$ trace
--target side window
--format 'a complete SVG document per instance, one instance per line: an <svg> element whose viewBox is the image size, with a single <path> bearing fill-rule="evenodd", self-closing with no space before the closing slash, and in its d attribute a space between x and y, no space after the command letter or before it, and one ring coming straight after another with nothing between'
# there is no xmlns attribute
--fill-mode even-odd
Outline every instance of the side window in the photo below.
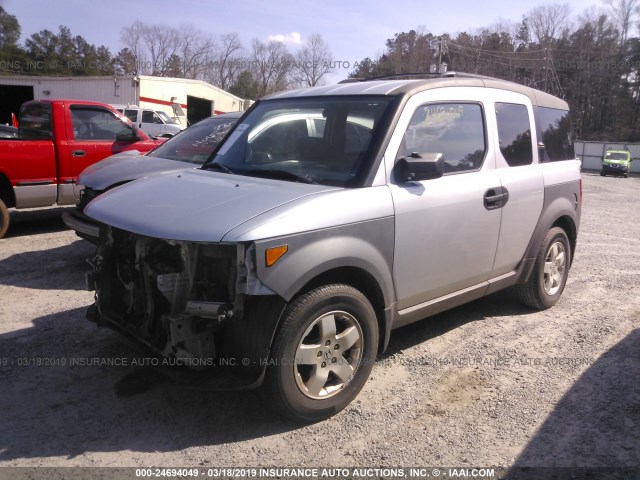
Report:
<svg viewBox="0 0 640 480"><path fill-rule="evenodd" d="M26 139L48 139L53 137L52 122L51 123L52 108L50 103L43 103L35 102L33 103L26 103L21 107L19 115L20 119L19 130L19 137Z"/></svg>
<svg viewBox="0 0 640 480"><path fill-rule="evenodd" d="M153 115L153 123L158 124L164 124L164 123L160 117L154 112Z"/></svg>
<svg viewBox="0 0 640 480"><path fill-rule="evenodd" d="M130 128L110 111L94 107L75 106L71 106L71 113L74 136L75 140L109 140L114 141L117 134Z"/></svg>
<svg viewBox="0 0 640 480"><path fill-rule="evenodd" d="M486 151L485 123L481 105L469 103L440 103L420 106L415 112L404 136L399 152L398 157L408 156L412 153L441 153L444 160L444 173L462 172L476 170L482 166Z"/></svg>
<svg viewBox="0 0 640 480"><path fill-rule="evenodd" d="M154 123L154 112L152 111L145 110L142 114L142 122L145 123Z"/></svg>
<svg viewBox="0 0 640 480"><path fill-rule="evenodd" d="M541 161L551 161L570 160L575 159L575 154L571 128L571 123L569 111L544 107L535 107L535 114L537 126L538 139L544 146L544 150L540 144Z"/></svg>
<svg viewBox="0 0 640 480"><path fill-rule="evenodd" d="M126 109L124 112L125 116L130 119L133 123L136 123L137 122L137 118L138 110L130 109Z"/></svg>
<svg viewBox="0 0 640 480"><path fill-rule="evenodd" d="M526 105L505 103L496 103L496 113L498 129L500 151L509 166L517 166L528 165L533 162L533 155L531 133L531 128L527 109Z"/></svg>

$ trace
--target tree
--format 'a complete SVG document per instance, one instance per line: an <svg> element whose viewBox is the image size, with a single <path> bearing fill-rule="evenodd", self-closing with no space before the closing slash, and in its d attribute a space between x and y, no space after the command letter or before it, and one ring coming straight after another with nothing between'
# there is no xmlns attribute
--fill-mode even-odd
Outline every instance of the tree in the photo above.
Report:
<svg viewBox="0 0 640 480"><path fill-rule="evenodd" d="M118 52L114 60L115 67L117 75L138 75L138 65L136 57L131 49L125 47Z"/></svg>
<svg viewBox="0 0 640 480"><path fill-rule="evenodd" d="M122 28L121 39L128 51L122 54L127 56L121 58L119 64L121 68L125 64L129 66L133 63L137 73L158 76L172 76L184 78L199 79L206 75L206 66L214 50L214 41L192 25L183 25L179 28L163 25L148 25L136 20L132 25Z"/></svg>
<svg viewBox="0 0 640 480"><path fill-rule="evenodd" d="M290 82L290 75L292 71L294 60L293 56L289 53L285 45L281 42L273 41L265 44L254 38L252 43L251 72L256 83L258 97L277 91L286 89Z"/></svg>
<svg viewBox="0 0 640 480"><path fill-rule="evenodd" d="M16 17L9 14L0 5L0 49L4 49L12 46L16 46L21 34L21 28Z"/></svg>
<svg viewBox="0 0 640 480"><path fill-rule="evenodd" d="M212 51L214 51L214 41L206 36L192 25L183 25L180 30L183 33L179 36L178 59L180 66L177 76L194 79L202 78L204 74L204 70Z"/></svg>
<svg viewBox="0 0 640 480"><path fill-rule="evenodd" d="M630 24L638 8L638 0L603 0L604 3L609 6L613 18L620 30L620 47L623 48L626 43Z"/></svg>
<svg viewBox="0 0 640 480"><path fill-rule="evenodd" d="M550 41L557 37L568 21L571 12L568 4L552 4L550 5L540 6L533 9L526 15L527 22L534 40L539 44L544 46L548 45Z"/></svg>
<svg viewBox="0 0 640 480"><path fill-rule="evenodd" d="M331 52L327 44L323 40L320 34L313 33L307 41L305 46L297 54L295 60L295 71L298 76L301 83L307 86L317 86L323 77L334 70L332 66L334 62Z"/></svg>
<svg viewBox="0 0 640 480"><path fill-rule="evenodd" d="M205 79L224 90L228 90L231 86L235 84L241 71L242 64L244 63L241 56L242 48L241 42L237 33L229 33L221 36L221 47L215 50L210 61L210 68L206 74Z"/></svg>
<svg viewBox="0 0 640 480"><path fill-rule="evenodd" d="M250 70L242 70L237 77L234 83L229 87L229 92L239 97L254 100L259 99L257 84Z"/></svg>

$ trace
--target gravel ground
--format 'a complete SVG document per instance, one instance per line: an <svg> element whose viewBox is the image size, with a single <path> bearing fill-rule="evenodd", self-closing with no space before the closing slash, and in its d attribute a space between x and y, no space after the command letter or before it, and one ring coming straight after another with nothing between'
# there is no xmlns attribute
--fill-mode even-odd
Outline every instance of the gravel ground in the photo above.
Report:
<svg viewBox="0 0 640 480"><path fill-rule="evenodd" d="M535 313L521 306L505 291L393 332L389 350L379 359L364 390L346 410L324 422L303 426L275 417L254 392L202 392L160 384L135 395L122 395L120 381L138 369L131 361L149 356L147 351L109 330L97 328L83 317L93 298L84 288L85 259L93 248L63 227L59 209L12 213L12 226L0 249L0 467L121 466L227 467L268 466L286 467L421 466L505 467L529 466L640 467L640 319L640 178L605 178L585 173L583 213L577 253L562 300L553 309ZM94 359L121 358L128 366L86 365Z"/></svg>

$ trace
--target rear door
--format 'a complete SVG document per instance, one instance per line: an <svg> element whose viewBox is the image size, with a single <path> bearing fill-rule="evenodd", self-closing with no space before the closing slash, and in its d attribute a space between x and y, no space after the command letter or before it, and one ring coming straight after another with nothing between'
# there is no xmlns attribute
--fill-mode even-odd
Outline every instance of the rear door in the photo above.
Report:
<svg viewBox="0 0 640 480"><path fill-rule="evenodd" d="M544 200L544 182L542 168L538 161L538 142L533 111L528 97L516 93L496 91L492 111L495 115L497 128L495 140L499 146L496 156L496 164L502 186L508 195L508 200L502 209L502 221L494 268L494 277L513 271L522 259L541 214Z"/></svg>

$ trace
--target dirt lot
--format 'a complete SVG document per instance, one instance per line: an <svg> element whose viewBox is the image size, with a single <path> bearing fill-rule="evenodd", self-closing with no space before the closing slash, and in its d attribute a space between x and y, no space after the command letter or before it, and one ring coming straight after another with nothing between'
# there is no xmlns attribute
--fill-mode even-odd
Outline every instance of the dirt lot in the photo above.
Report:
<svg viewBox="0 0 640 480"><path fill-rule="evenodd" d="M162 383L136 395L121 390L121 380L141 367L131 366L132 360L148 357L148 352L109 330L97 328L84 318L93 294L84 290L85 259L93 248L64 228L58 208L37 212L14 212L9 235L0 244L0 466L238 466L318 467L381 466L541 466L640 467L640 265L640 178L615 178L584 174L584 204L578 251L562 301L554 309L532 313L503 292L394 332L389 349L375 365L372 378L352 405L332 419L305 427L274 417L254 392L219 393L177 389ZM127 366L86 365L95 359L122 358Z"/></svg>

